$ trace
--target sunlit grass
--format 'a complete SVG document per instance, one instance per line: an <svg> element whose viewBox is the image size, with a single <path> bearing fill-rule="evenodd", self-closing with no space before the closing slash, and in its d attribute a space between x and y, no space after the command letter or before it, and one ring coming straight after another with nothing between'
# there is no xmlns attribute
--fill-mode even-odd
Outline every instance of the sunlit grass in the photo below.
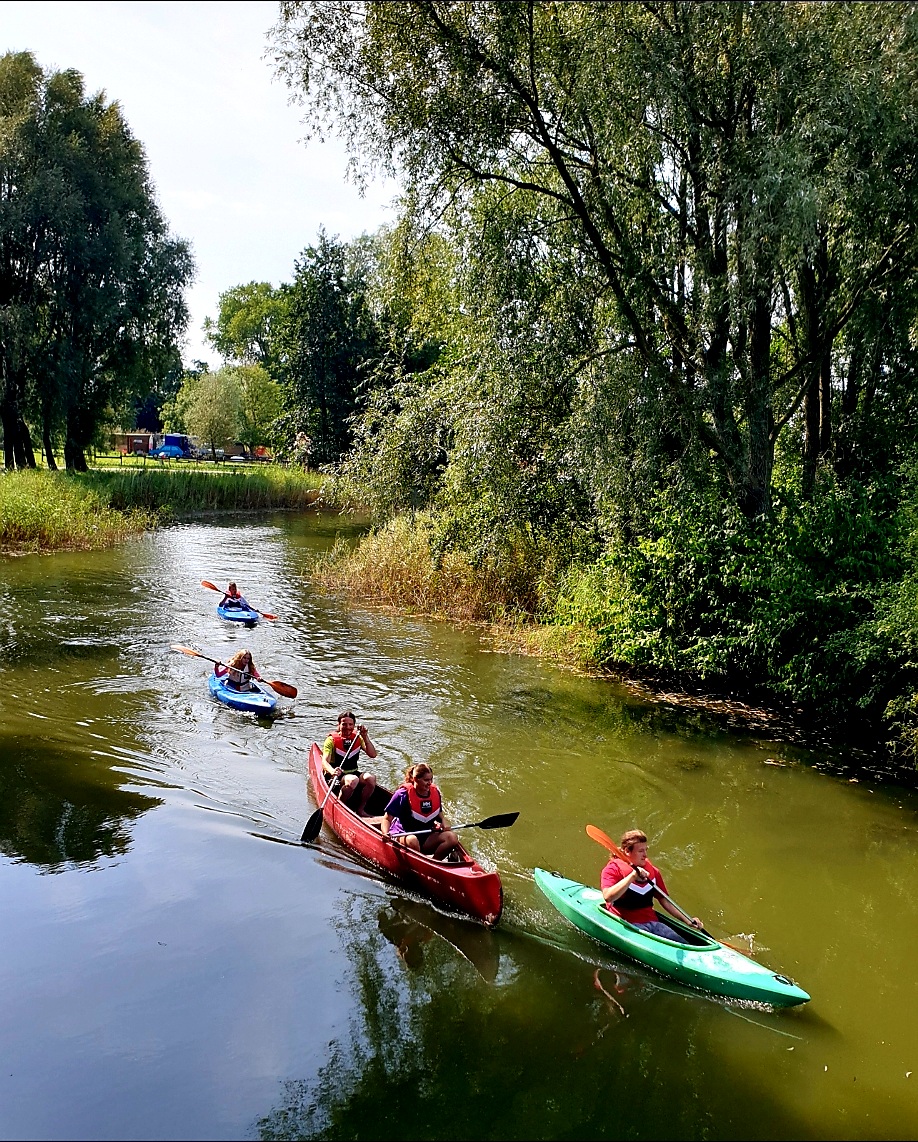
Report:
<svg viewBox="0 0 918 1142"><path fill-rule="evenodd" d="M315 502L323 479L320 475L266 466L236 470L197 470L125 468L79 473L36 471L0 472L0 551L34 551L73 548L89 549L108 546L175 518L207 512L288 509L301 510Z"/></svg>
<svg viewBox="0 0 918 1142"><path fill-rule="evenodd" d="M94 470L79 477L105 492L111 505L117 509L140 508L151 510L167 517L214 511L237 510L304 509L316 500L323 478L315 473L305 473L300 470L261 465L252 467L199 469L142 467Z"/></svg>
<svg viewBox="0 0 918 1142"><path fill-rule="evenodd" d="M342 540L314 568L314 578L322 587L344 589L353 597L459 621L486 622L505 620L521 613L520 596L504 575L486 567L476 567L461 553L447 552L438 556L431 548L429 532L420 521L413 525L407 517L399 517L363 538L356 547Z"/></svg>
<svg viewBox="0 0 918 1142"><path fill-rule="evenodd" d="M91 486L79 478L67 474L42 471L0 473L0 549L11 551L34 551L73 548L89 549L110 546L155 525L155 518L151 513L135 509L123 511L113 509L109 504L105 491Z"/></svg>

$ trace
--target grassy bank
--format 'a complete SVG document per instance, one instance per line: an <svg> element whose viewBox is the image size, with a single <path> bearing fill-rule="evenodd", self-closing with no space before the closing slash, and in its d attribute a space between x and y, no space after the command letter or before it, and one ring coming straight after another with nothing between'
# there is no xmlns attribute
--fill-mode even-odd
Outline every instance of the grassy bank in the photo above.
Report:
<svg viewBox="0 0 918 1142"><path fill-rule="evenodd" d="M316 501L323 478L316 473L305 473L299 470L260 465L233 469L201 470L134 468L95 470L75 477L103 493L112 507L120 510L141 509L154 512L162 518L178 517L202 512L238 510L303 509Z"/></svg>
<svg viewBox="0 0 918 1142"><path fill-rule="evenodd" d="M23 552L62 549L91 549L110 546L155 525L156 519L152 513L135 508L125 511L112 508L103 489L95 488L83 480L41 470L0 474L0 552Z"/></svg>
<svg viewBox="0 0 918 1142"><path fill-rule="evenodd" d="M740 703L779 712L808 734L832 738L842 733L886 758L880 767L918 766L918 691L916 675L918 572L903 578L894 543L880 534L883 525L862 504L857 512L842 502L838 520L777 519L768 526L720 534L714 526L695 526L680 516L672 526L663 519L660 540L607 549L597 560L574 563L560 575L549 573L535 552L507 559L508 543L500 547L501 568L475 563L465 552L438 550L436 523L422 515L398 517L365 537L355 549L341 544L316 567L316 578L323 587L344 589L354 597L454 621L490 624L495 645L646 684L652 693L678 693L695 706L717 695L731 710ZM844 559L832 549L821 559L813 537L828 545L841 534ZM874 552L892 551L884 563Z"/></svg>
<svg viewBox="0 0 918 1142"><path fill-rule="evenodd" d="M503 567L500 573L486 567L475 567L464 553L454 552L437 553L434 546L433 534L420 514L412 524L408 516L397 517L381 528L365 536L356 548L341 540L314 568L313 577L320 585L333 589L344 589L353 597L460 622L496 622L516 619L520 613L520 598L532 592L520 591L533 576L522 559L516 567Z"/></svg>
<svg viewBox="0 0 918 1142"><path fill-rule="evenodd" d="M170 520L205 512L284 509L302 509L316 501L322 478L318 475L276 468L261 467L254 469L207 471L114 469L77 474L64 472L24 471L0 473L0 552L23 552L107 547Z"/></svg>

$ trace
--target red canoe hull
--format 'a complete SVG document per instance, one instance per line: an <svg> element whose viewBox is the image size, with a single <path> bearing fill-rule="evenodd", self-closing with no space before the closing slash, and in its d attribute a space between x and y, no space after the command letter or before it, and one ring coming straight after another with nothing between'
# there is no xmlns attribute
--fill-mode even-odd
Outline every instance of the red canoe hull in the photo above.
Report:
<svg viewBox="0 0 918 1142"><path fill-rule="evenodd" d="M383 834L332 795L325 803L324 821L346 846L408 886L430 897L443 907L466 914L490 926L498 922L502 910L503 896L499 874L482 869L464 849L460 850L463 860L462 864L446 864L412 851L385 838ZM323 776L322 755L319 745L313 742L310 752L309 770L312 789L319 805L329 789ZM377 786L377 792L369 807L372 811L388 801L389 792Z"/></svg>

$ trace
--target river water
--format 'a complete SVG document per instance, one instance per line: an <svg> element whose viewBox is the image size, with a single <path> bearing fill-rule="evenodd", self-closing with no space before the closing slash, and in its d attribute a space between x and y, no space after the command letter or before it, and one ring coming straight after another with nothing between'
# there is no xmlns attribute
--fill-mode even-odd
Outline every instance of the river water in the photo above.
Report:
<svg viewBox="0 0 918 1142"><path fill-rule="evenodd" d="M358 607L309 587L308 561L333 541L340 519L279 517L174 526L109 552L27 557L0 561L0 910L4 934L0 950L0 1135L4 1138L899 1138L918 1132L918 1021L915 1017L918 933L918 795L822 772L805 750L725 733L696 715L645 704L609 682L575 675L535 660L492 653L476 632ZM310 848L297 842L312 805L305 793L308 747L348 705L366 722L381 752L375 769L390 784L410 761L431 759L454 822L520 809L512 830L466 833L473 853L501 870L507 906L496 933L441 914L355 861L327 832ZM754 935L757 958L794 978L814 996L807 1007L780 1012L709 998L627 963L567 925L532 885L534 864L596 882L605 854L583 833L588 821L613 834L641 824L674 897L726 938ZM295 683L301 696L270 723L216 705L206 690L208 663L169 652L170 643L190 644L217 658L248 644L263 675ZM279 620L250 631L221 623L200 580L229 581Z"/></svg>

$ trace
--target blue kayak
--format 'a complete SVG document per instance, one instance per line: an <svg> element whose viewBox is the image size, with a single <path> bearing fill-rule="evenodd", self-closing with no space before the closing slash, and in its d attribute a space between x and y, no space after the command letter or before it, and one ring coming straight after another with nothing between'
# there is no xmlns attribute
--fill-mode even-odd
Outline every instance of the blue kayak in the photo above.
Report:
<svg viewBox="0 0 918 1142"><path fill-rule="evenodd" d="M217 604L217 612L220 617L230 621L251 624L257 623L259 618L259 612L247 607L237 607L225 606Z"/></svg>
<svg viewBox="0 0 918 1142"><path fill-rule="evenodd" d="M228 685L225 678L211 674L208 683L212 695L226 705L238 710L264 715L273 712L277 705L277 699L259 689L246 690L240 691Z"/></svg>

